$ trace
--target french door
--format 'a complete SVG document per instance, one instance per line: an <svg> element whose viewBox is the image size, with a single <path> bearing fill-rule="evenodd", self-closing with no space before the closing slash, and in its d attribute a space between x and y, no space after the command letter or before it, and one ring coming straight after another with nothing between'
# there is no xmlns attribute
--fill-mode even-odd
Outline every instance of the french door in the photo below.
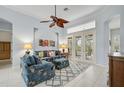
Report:
<svg viewBox="0 0 124 93"><path fill-rule="evenodd" d="M72 48L73 44L73 36L69 36L68 39L68 51L70 60L72 60L73 56L72 53L73 55L73 46Z"/></svg>
<svg viewBox="0 0 124 93"><path fill-rule="evenodd" d="M77 61L93 62L95 62L96 56L96 51L95 46L96 46L95 42L96 44L95 40L95 36L96 38L95 33L95 29L89 29L89 30L78 32L73 34L73 35L70 40L71 40L71 44L68 37L69 50L70 48L71 50L71 55L72 55L74 60Z"/></svg>
<svg viewBox="0 0 124 93"><path fill-rule="evenodd" d="M83 39L84 37L83 46L84 44L83 49L83 55L82 55L85 62L97 62L95 61L96 59L96 41L95 37L96 39L95 33L95 29L91 29L93 30L85 31L84 34Z"/></svg>

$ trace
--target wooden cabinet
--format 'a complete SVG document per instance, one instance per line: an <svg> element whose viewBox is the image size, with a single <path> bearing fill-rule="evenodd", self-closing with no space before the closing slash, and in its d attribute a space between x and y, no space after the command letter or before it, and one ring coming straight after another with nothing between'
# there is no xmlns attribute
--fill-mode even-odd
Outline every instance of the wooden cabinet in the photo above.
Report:
<svg viewBox="0 0 124 93"><path fill-rule="evenodd" d="M118 53L114 54L110 54L109 57L109 86L112 87L124 87L124 55L119 53L117 54Z"/></svg>
<svg viewBox="0 0 124 93"><path fill-rule="evenodd" d="M10 42L1 42L0 40L0 60L6 59L10 59L11 47Z"/></svg>

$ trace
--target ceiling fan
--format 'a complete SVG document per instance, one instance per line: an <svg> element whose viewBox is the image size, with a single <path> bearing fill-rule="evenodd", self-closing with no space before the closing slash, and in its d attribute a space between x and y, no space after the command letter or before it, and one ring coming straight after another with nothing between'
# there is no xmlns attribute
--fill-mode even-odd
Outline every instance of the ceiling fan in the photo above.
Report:
<svg viewBox="0 0 124 93"><path fill-rule="evenodd" d="M55 15L54 16L52 15L49 17L53 20L49 20L41 21L39 22L42 23L52 22L49 26L50 28L56 25L62 28L64 28L64 24L67 23L68 23L70 22L62 18L57 17L56 14L56 5L54 6L55 8Z"/></svg>

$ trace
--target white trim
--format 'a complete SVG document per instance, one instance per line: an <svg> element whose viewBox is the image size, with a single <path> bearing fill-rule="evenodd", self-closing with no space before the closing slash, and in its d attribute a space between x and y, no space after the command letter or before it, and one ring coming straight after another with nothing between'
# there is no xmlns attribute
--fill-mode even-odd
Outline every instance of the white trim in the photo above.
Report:
<svg viewBox="0 0 124 93"><path fill-rule="evenodd" d="M96 21L93 21L83 24L73 27L67 29L67 32L68 34L76 32L83 31L88 29L92 29L96 27L95 22Z"/></svg>
<svg viewBox="0 0 124 93"><path fill-rule="evenodd" d="M12 32L12 30L2 29L0 27L0 31Z"/></svg>

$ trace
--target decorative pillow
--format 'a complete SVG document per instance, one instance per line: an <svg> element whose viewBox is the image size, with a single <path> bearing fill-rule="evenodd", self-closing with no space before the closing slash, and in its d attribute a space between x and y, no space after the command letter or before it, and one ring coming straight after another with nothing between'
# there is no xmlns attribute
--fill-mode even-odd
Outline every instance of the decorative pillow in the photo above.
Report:
<svg viewBox="0 0 124 93"><path fill-rule="evenodd" d="M49 55L48 56L48 51L43 51L44 55L44 57L48 57Z"/></svg>
<svg viewBox="0 0 124 93"><path fill-rule="evenodd" d="M41 62L41 60L39 58L34 55L33 54L34 61L35 59L35 64L40 64Z"/></svg>
<svg viewBox="0 0 124 93"><path fill-rule="evenodd" d="M55 56L55 51L52 51L52 56Z"/></svg>
<svg viewBox="0 0 124 93"><path fill-rule="evenodd" d="M44 57L43 51L39 52L39 57L42 58Z"/></svg>

